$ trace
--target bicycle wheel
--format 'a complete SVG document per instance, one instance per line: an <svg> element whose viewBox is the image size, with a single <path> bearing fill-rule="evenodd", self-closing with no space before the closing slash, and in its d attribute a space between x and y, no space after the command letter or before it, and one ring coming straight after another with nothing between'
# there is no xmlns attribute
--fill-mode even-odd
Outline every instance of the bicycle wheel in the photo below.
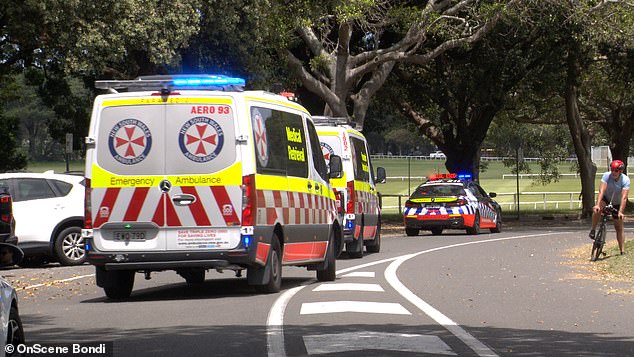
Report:
<svg viewBox="0 0 634 357"><path fill-rule="evenodd" d="M595 237L595 241L593 244L591 255L591 261L595 261L598 260L599 256L601 255L602 251L605 241L605 226L602 224L599 228Z"/></svg>

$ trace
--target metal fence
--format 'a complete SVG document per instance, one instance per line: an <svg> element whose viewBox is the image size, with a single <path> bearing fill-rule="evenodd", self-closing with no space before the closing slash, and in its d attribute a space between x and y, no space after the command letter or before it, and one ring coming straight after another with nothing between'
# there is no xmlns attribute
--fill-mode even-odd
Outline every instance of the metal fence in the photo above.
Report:
<svg viewBox="0 0 634 357"><path fill-rule="evenodd" d="M520 192L519 203L517 193L497 193L496 200L502 207L503 210L510 211L516 210L519 204L520 209L527 209L531 210L544 209L580 209L582 205L579 192ZM404 202L408 199L409 195L399 194L381 194L380 196L382 209L386 212L394 212L403 213Z"/></svg>

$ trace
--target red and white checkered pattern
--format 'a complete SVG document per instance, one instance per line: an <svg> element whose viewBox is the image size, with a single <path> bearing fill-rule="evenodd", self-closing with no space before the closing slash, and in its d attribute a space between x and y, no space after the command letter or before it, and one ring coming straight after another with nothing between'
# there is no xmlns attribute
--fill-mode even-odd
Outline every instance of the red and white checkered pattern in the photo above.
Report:
<svg viewBox="0 0 634 357"><path fill-rule="evenodd" d="M285 191L261 190L257 190L257 206L258 210L257 219L257 224L264 225L271 225L278 222L284 225L289 224L329 224L334 221L336 212L335 201L327 197L314 194Z"/></svg>
<svg viewBox="0 0 634 357"><path fill-rule="evenodd" d="M354 193L355 210L355 214L370 213L377 214L379 210L379 203L377 195L367 191L355 190Z"/></svg>

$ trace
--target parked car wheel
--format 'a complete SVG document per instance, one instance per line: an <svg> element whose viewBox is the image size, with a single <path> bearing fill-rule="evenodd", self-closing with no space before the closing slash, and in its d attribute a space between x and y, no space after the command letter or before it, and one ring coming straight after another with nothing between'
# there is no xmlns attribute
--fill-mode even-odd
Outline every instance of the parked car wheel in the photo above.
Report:
<svg viewBox="0 0 634 357"><path fill-rule="evenodd" d="M6 345L18 346L25 343L25 337L22 322L18 310L15 306L12 306L10 310L7 333ZM13 353L9 353L7 352L6 356L14 356L21 355L16 351Z"/></svg>
<svg viewBox="0 0 634 357"><path fill-rule="evenodd" d="M81 234L81 227L68 227L60 232L55 241L54 250L56 257L59 260L60 264L70 266L83 264L86 260L85 242Z"/></svg>

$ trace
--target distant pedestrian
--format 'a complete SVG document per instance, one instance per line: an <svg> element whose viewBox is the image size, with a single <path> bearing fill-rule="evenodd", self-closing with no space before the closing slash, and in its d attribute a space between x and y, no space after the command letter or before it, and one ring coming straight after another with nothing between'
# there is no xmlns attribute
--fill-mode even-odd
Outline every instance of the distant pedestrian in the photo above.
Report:
<svg viewBox="0 0 634 357"><path fill-rule="evenodd" d="M614 160L610 165L610 171L604 173L602 177L596 205L593 207L592 226L589 236L592 240L595 238L595 230L600 218L602 209L610 202L618 212L614 217L614 226L616 231L617 239L621 255L624 255L624 210L627 202L630 185L630 178L623 173L624 169L624 163L620 160Z"/></svg>

